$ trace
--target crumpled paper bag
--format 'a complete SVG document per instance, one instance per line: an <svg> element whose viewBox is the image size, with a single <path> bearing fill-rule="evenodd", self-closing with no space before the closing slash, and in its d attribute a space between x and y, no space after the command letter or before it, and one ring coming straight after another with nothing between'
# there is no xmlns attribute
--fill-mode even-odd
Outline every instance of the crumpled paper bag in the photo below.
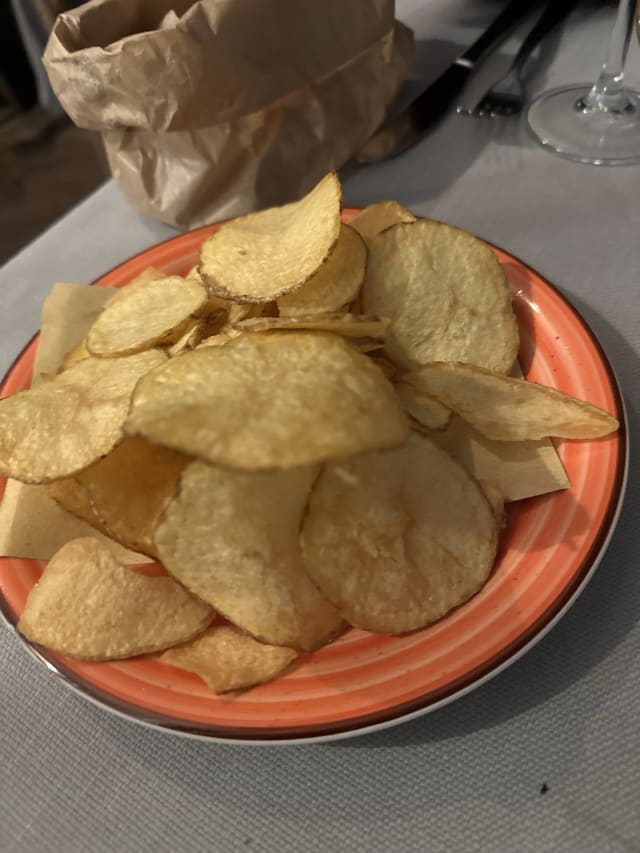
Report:
<svg viewBox="0 0 640 853"><path fill-rule="evenodd" d="M325 173L346 163L380 125L408 70L413 53L413 33L394 19L394 0L170 0L92 0L77 9L58 16L43 58L54 91L75 124L102 133L112 174L131 203L142 212L181 227L191 227L301 197Z"/></svg>

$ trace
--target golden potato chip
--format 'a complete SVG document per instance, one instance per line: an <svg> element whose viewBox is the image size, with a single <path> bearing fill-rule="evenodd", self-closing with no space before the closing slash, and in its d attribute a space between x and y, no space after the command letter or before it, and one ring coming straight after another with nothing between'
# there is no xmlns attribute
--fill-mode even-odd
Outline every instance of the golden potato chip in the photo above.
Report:
<svg viewBox="0 0 640 853"><path fill-rule="evenodd" d="M48 560L64 545L74 539L91 536L100 540L106 537L117 559L125 565L146 563L151 562L151 558L124 548L100 531L97 525L92 526L82 518L68 511L50 495L49 489L58 483L67 483L70 477L51 484L25 484L13 479L8 479L0 507L0 555L25 559ZM80 496L88 501L84 493Z"/></svg>
<svg viewBox="0 0 640 853"><path fill-rule="evenodd" d="M305 568L315 584L351 625L374 632L399 633L416 629L435 621L476 593L486 581L494 561L497 544L496 522L484 493L461 465L423 436L413 433L403 446L388 452L365 454L325 467L312 491L301 537Z"/></svg>
<svg viewBox="0 0 640 853"><path fill-rule="evenodd" d="M91 352L87 349L87 339L85 338L66 353L59 367L59 372L65 370L83 360L92 356Z"/></svg>
<svg viewBox="0 0 640 853"><path fill-rule="evenodd" d="M183 333L168 349L169 356L174 357L195 348L203 339L218 334L228 327L229 318L234 304L215 296L210 296L205 307L202 311L201 315L193 319L185 329Z"/></svg>
<svg viewBox="0 0 640 853"><path fill-rule="evenodd" d="M395 225L370 241L368 270L362 293L363 312L390 318L385 347L388 356L400 367L409 368L434 361L460 361L472 363L501 372L508 372L515 361L519 344L519 333L511 302L510 288L499 261L489 246L474 236L460 229L429 220Z"/></svg>
<svg viewBox="0 0 640 853"><path fill-rule="evenodd" d="M346 339L360 352L368 354L376 351L380 351L384 345L384 340L381 338L368 338L350 337ZM386 376L385 370L382 370L383 374Z"/></svg>
<svg viewBox="0 0 640 853"><path fill-rule="evenodd" d="M193 280L201 284L204 284L198 268L198 264L192 266L185 276L185 279Z"/></svg>
<svg viewBox="0 0 640 853"><path fill-rule="evenodd" d="M28 483L47 482L70 475L86 467L110 451L122 435L122 425L127 415L131 394L140 377L166 360L167 356L157 349L130 356L112 359L86 359L38 386L15 394L0 401L0 473Z"/></svg>
<svg viewBox="0 0 640 853"><path fill-rule="evenodd" d="M420 424L430 429L436 430L446 428L451 416L451 411L434 397L418 390L412 384L401 381L395 381L394 387L401 402L408 414Z"/></svg>
<svg viewBox="0 0 640 853"><path fill-rule="evenodd" d="M328 332L350 338L369 338L371 346L376 339L380 341L384 339L385 331L388 325L388 321L377 317L344 313L324 313L326 314L299 315L280 317L263 317L246 319L233 324L236 330L244 332L251 332L281 330L306 330Z"/></svg>
<svg viewBox="0 0 640 853"><path fill-rule="evenodd" d="M162 662L197 674L215 694L219 694L248 688L275 679L296 659L297 653L292 649L262 643L230 626L214 626L191 642L166 650L159 658Z"/></svg>
<svg viewBox="0 0 640 853"><path fill-rule="evenodd" d="M203 327L202 321L196 319L183 333L167 350L168 355L173 358L183 353L194 349L200 342L204 336L202 333Z"/></svg>
<svg viewBox="0 0 640 853"><path fill-rule="evenodd" d="M508 377L469 364L453 363L433 363L409 374L408 379L414 386L435 397L488 438L499 441L518 441L535 440L550 436L574 439L592 439L615 432L619 426L617 419L598 407L555 390L523 379Z"/></svg>
<svg viewBox="0 0 640 853"><path fill-rule="evenodd" d="M127 287L138 284L166 278L166 273L152 266L149 266L144 270L128 282Z"/></svg>
<svg viewBox="0 0 640 853"><path fill-rule="evenodd" d="M91 353L101 357L131 354L160 345L173 344L193 322L193 318L200 316L205 309L208 297L205 287L192 279L183 279L177 275L164 278L134 283L119 290L106 304L89 331L86 344Z"/></svg>
<svg viewBox="0 0 640 853"><path fill-rule="evenodd" d="M154 540L161 562L176 579L239 627L265 642L307 650L321 646L339 631L342 621L334 609L322 598L302 568L298 532L308 493L318 470L313 466L281 472L243 472L192 462L184 471L178 492L155 531Z"/></svg>
<svg viewBox="0 0 640 853"><path fill-rule="evenodd" d="M338 336L325 333L295 331L245 334L220 347L202 347L171 360L141 381L136 388L125 430L128 435L142 435L149 440L214 463L250 470L294 467L400 444L409 432L405 416L390 384L375 365Z"/></svg>
<svg viewBox="0 0 640 853"><path fill-rule="evenodd" d="M445 430L429 431L429 437L456 459L484 486L488 485L497 488L507 503L568 488L570 484L565 471L550 439L523 442L493 441L483 436L464 420L454 414Z"/></svg>
<svg viewBox="0 0 640 853"><path fill-rule="evenodd" d="M262 316L264 310L269 303L246 303L228 302L228 325L231 326L237 322L244 319Z"/></svg>
<svg viewBox="0 0 640 853"><path fill-rule="evenodd" d="M501 528L504 522L504 506L505 502L504 497L498 486L492 482L486 482L478 481L478 484L482 490L492 510L498 529Z"/></svg>
<svg viewBox="0 0 640 853"><path fill-rule="evenodd" d="M109 536L109 532L107 531L93 508L89 494L84 485L74 475L53 481L45 486L48 494L65 510L80 519L87 522L93 527L104 535Z"/></svg>
<svg viewBox="0 0 640 853"><path fill-rule="evenodd" d="M153 531L161 514L173 496L183 470L189 459L181 454L138 438L125 438L105 457L77 474L74 479L87 494L92 511L99 520L101 531L126 547L153 557L157 557L152 537Z"/></svg>
<svg viewBox="0 0 640 853"><path fill-rule="evenodd" d="M326 261L337 242L340 229L341 188L337 176L332 172L327 175L300 201L248 214L225 223L205 241L201 249L200 274L212 293L239 302L268 302L303 285Z"/></svg>
<svg viewBox="0 0 640 853"><path fill-rule="evenodd" d="M29 594L25 608L18 624L18 630L29 640L71 657L97 661L119 659L162 650L195 637L207 627L213 615L211 608L169 577L149 577L119 565L109 546L90 538L72 540L60 549L47 565L39 581Z"/></svg>
<svg viewBox="0 0 640 853"><path fill-rule="evenodd" d="M349 225L353 228L367 241L388 228L396 224L416 221L416 217L412 212L396 201L388 200L368 205L349 221Z"/></svg>
<svg viewBox="0 0 640 853"><path fill-rule="evenodd" d="M236 338L241 336L242 332L231 327L225 327L219 332L213 335L204 338L198 343L194 349L199 350L205 348L223 346Z"/></svg>
<svg viewBox="0 0 640 853"><path fill-rule="evenodd" d="M383 373L387 379L393 382L395 381L398 371L395 365L388 359L384 353L380 351L371 353L370 358Z"/></svg>
<svg viewBox="0 0 640 853"><path fill-rule="evenodd" d="M366 268L367 248L361 236L353 229L347 225L342 224L336 246L324 264L300 288L289 294L285 294L277 300L280 316L308 315L335 312L352 301L356 296L364 280Z"/></svg>
<svg viewBox="0 0 640 853"><path fill-rule="evenodd" d="M92 286L85 284L62 282L56 282L47 296L42 307L40 329L37 342L37 349L33 366L32 387L38 384L41 374L52 375L89 355L82 344L90 327L102 309L106 301L116 292L116 288Z"/></svg>

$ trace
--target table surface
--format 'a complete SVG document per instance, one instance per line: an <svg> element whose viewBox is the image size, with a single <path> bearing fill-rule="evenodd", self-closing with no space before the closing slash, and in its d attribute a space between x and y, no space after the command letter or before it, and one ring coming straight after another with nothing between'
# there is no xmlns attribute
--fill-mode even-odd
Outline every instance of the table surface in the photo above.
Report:
<svg viewBox="0 0 640 853"><path fill-rule="evenodd" d="M578 851L589 852L640 850L640 541L637 530L640 470L632 464L626 500L615 536L591 584L561 623L527 655L489 683L450 706L393 729L333 744L279 747L245 747L194 742L138 727L86 702L30 657L9 629L0 623L0 851L329 851ZM607 351L621 383L628 407L632 458L637 445L640 374L640 167L597 168L571 163L542 151L528 137L524 122L471 119L453 114L421 144L396 160L349 173L345 180L345 204L358 206L384 197L396 198L419 213L460 225L508 249L556 283L588 320ZM89 281L131 255L175 233L171 228L133 213L112 183L106 184L0 270L0 367L4 373L38 325L41 303L54 280ZM398 1L398 16L416 30L417 50L412 86L431 80L496 12L501 3L475 0ZM531 92L595 76L610 31L613 7L593 4L573 16L560 33L544 45L541 61L530 78ZM629 63L629 79L640 81L639 49L634 40ZM513 53L510 40L483 73L488 76Z"/></svg>

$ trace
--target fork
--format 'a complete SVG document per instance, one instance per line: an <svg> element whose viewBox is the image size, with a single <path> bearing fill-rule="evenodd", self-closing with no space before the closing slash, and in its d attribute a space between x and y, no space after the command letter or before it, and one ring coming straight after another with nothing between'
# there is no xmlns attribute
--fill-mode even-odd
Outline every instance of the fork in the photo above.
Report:
<svg viewBox="0 0 640 853"><path fill-rule="evenodd" d="M535 48L544 37L548 33L568 15L577 4L577 0L549 0L542 14L522 43L512 62L506 75L491 86L478 102L475 108L466 112L467 115L510 116L520 113L526 101L526 95L522 77L523 67Z"/></svg>

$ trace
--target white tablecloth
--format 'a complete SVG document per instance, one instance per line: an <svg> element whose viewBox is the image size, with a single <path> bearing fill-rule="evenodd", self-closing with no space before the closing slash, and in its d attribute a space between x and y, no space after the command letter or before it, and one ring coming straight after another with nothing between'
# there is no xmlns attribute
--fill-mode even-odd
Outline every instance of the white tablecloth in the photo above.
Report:
<svg viewBox="0 0 640 853"><path fill-rule="evenodd" d="M566 617L537 647L500 676L453 705L392 730L331 745L259 748L193 742L138 727L84 701L32 659L7 627L0 623L0 851L235 851L361 851L365 853L479 851L576 851L591 852L640 850L640 540L638 526L640 473L633 460L637 449L640 361L640 167L599 168L570 163L540 150L528 137L523 122L469 119L454 114L424 141L399 159L348 174L344 202L354 206L385 197L397 198L417 212L458 224L510 250L558 285L588 320L608 353L621 382L629 410L632 463L627 499L614 539L593 581ZM138 217L109 182L0 270L0 369L6 370L38 325L41 302L54 280L89 281L132 254L175 233L169 227ZM399 16L415 29L419 43L414 80L428 82L488 21L501 4L466 0L399 1ZM613 7L587 4L543 49L544 67L531 81L531 91L596 75L612 21ZM633 42L630 78L640 81L638 48ZM497 64L511 51L507 42Z"/></svg>

